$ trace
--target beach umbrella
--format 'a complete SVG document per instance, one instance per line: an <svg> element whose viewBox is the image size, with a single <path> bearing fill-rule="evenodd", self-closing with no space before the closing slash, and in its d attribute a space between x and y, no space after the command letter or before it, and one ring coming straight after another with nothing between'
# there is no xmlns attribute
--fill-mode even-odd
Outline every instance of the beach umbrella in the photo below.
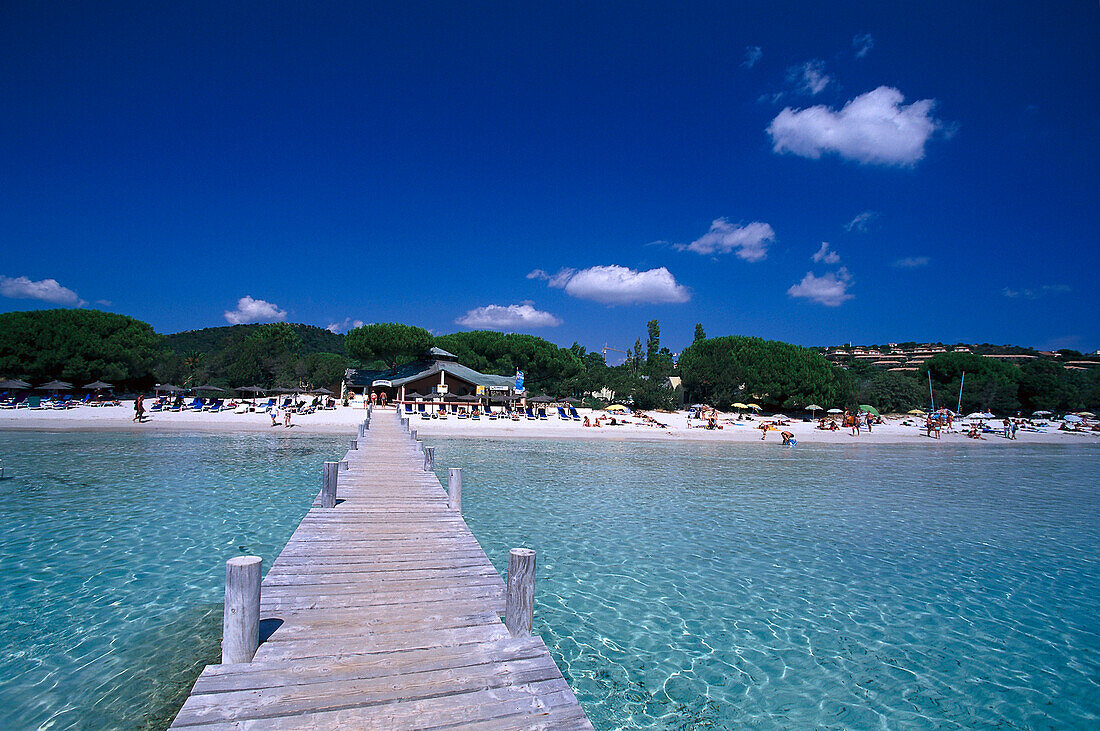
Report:
<svg viewBox="0 0 1100 731"><path fill-rule="evenodd" d="M843 413L843 410L836 408L832 408L827 411L828 414L838 414Z"/></svg>
<svg viewBox="0 0 1100 731"><path fill-rule="evenodd" d="M788 420L791 418L781 413L777 413L779 414L773 414L771 418L778 420Z"/></svg>
<svg viewBox="0 0 1100 731"><path fill-rule="evenodd" d="M1052 415L1053 412L1046 410L1038 410L1033 412L1032 416L1047 416Z"/></svg>
<svg viewBox="0 0 1100 731"><path fill-rule="evenodd" d="M297 393L298 389L289 388L281 387L276 387L278 388L270 389L270 393L287 394Z"/></svg>
<svg viewBox="0 0 1100 731"><path fill-rule="evenodd" d="M9 380L0 381L0 389L27 389L31 388L31 384L28 383L19 379L7 379Z"/></svg>
<svg viewBox="0 0 1100 731"><path fill-rule="evenodd" d="M871 413L876 416L881 416L878 410L872 406L868 405L860 405L859 407L860 411L867 412Z"/></svg>
<svg viewBox="0 0 1100 731"><path fill-rule="evenodd" d="M315 395L333 395L333 392L326 388L323 387L315 389L310 392Z"/></svg>
<svg viewBox="0 0 1100 731"><path fill-rule="evenodd" d="M72 390L72 385L73 384L57 380L55 380L37 387L37 390L55 391L68 390Z"/></svg>
<svg viewBox="0 0 1100 731"><path fill-rule="evenodd" d="M98 391L104 389L108 389L113 388L112 384L98 380L96 381L85 385L82 389L90 390L94 390Z"/></svg>
<svg viewBox="0 0 1100 731"><path fill-rule="evenodd" d="M925 416L926 414L927 413L919 409L913 409L906 413L912 415Z"/></svg>
<svg viewBox="0 0 1100 731"><path fill-rule="evenodd" d="M760 411L762 407L760 405L753 403L749 403L751 404L747 404L747 408L754 409L752 410Z"/></svg>
<svg viewBox="0 0 1100 731"><path fill-rule="evenodd" d="M573 397L566 397L559 400L563 402L571 404L576 404L580 403L580 400Z"/></svg>
<svg viewBox="0 0 1100 731"><path fill-rule="evenodd" d="M424 395L414 391L415 392L405 393L405 400L413 399L417 399L424 398Z"/></svg>
<svg viewBox="0 0 1100 731"><path fill-rule="evenodd" d="M1077 423L1083 421L1082 417L1074 414L1069 414L1064 417L1064 421L1073 423Z"/></svg>
<svg viewBox="0 0 1100 731"><path fill-rule="evenodd" d="M193 390L198 391L212 391L225 392L226 389L212 385L204 385L200 386L196 386Z"/></svg>
<svg viewBox="0 0 1100 731"><path fill-rule="evenodd" d="M746 409L750 407L746 404L740 402L736 402L731 405L732 408L742 409Z"/></svg>
<svg viewBox="0 0 1100 731"><path fill-rule="evenodd" d="M551 397L542 395L527 399L528 403L551 403L555 402L555 399Z"/></svg>
<svg viewBox="0 0 1100 731"><path fill-rule="evenodd" d="M821 410L824 408L816 404L812 404L808 406L807 405L806 410L811 410L812 414L811 415L811 419L815 418L816 410Z"/></svg>
<svg viewBox="0 0 1100 731"><path fill-rule="evenodd" d="M159 393L159 392L170 393L181 393L184 389L173 385L167 384L159 384L154 388L154 392Z"/></svg>
<svg viewBox="0 0 1100 731"><path fill-rule="evenodd" d="M629 412L629 410L626 406L619 404L614 404L609 406L604 410L611 412Z"/></svg>
<svg viewBox="0 0 1100 731"><path fill-rule="evenodd" d="M265 392L265 389L252 385L254 386L237 387L231 390L239 391L240 392L256 394Z"/></svg>
<svg viewBox="0 0 1100 731"><path fill-rule="evenodd" d="M967 419L977 419L982 420L995 418L994 415L988 412L974 412L966 416Z"/></svg>
<svg viewBox="0 0 1100 731"><path fill-rule="evenodd" d="M1078 416L1080 416L1090 418L1094 418L1095 414L1091 412L1083 411L1079 412L1076 412Z"/></svg>

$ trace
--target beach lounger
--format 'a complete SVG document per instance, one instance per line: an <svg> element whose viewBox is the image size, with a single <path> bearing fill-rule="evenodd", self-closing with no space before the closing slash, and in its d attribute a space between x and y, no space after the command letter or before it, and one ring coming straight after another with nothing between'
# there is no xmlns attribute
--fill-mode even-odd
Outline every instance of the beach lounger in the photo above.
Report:
<svg viewBox="0 0 1100 731"><path fill-rule="evenodd" d="M405 412L406 414L410 414L410 416L413 412L412 405L410 404L405 404L404 406Z"/></svg>
<svg viewBox="0 0 1100 731"><path fill-rule="evenodd" d="M214 399L206 409L211 413L218 413L222 410L222 406L223 402L221 399Z"/></svg>
<svg viewBox="0 0 1100 731"><path fill-rule="evenodd" d="M27 407L25 395L20 395L8 401L0 407L6 409L12 409L25 408Z"/></svg>
<svg viewBox="0 0 1100 731"><path fill-rule="evenodd" d="M471 420L480 420L481 416L479 411L476 410L471 413L470 419L471 417Z"/></svg>
<svg viewBox="0 0 1100 731"><path fill-rule="evenodd" d="M537 420L538 418L533 411L532 407L528 406L525 410L525 415L528 420Z"/></svg>
<svg viewBox="0 0 1100 731"><path fill-rule="evenodd" d="M559 406L557 409L558 417L560 420L564 420L571 421L571 417L567 414L564 408Z"/></svg>
<svg viewBox="0 0 1100 731"><path fill-rule="evenodd" d="M493 411L487 407L486 407L485 411L485 415L488 419L492 420L496 420L498 417L498 413Z"/></svg>
<svg viewBox="0 0 1100 731"><path fill-rule="evenodd" d="M198 412L202 411L204 407L204 403L203 399L199 398L195 398L192 402L187 408L188 410Z"/></svg>
<svg viewBox="0 0 1100 731"><path fill-rule="evenodd" d="M27 408L34 410L40 410L44 408L42 402L42 397L32 396L26 399Z"/></svg>
<svg viewBox="0 0 1100 731"><path fill-rule="evenodd" d="M547 420L548 416L544 407L540 407L537 412L538 418L541 420Z"/></svg>
<svg viewBox="0 0 1100 731"><path fill-rule="evenodd" d="M574 421L581 421L581 418L577 411L575 407L569 407L569 414Z"/></svg>

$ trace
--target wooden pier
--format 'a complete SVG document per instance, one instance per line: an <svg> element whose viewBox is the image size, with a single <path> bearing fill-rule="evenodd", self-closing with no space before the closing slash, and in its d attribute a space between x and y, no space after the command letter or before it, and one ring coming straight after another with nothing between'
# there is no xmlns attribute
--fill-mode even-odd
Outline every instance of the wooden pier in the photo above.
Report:
<svg viewBox="0 0 1100 731"><path fill-rule="evenodd" d="M323 507L323 490L263 580L259 608L261 642L252 661L207 666L173 723L173 728L264 729L336 728L591 729L591 725L540 637L524 635L523 621L503 623L506 586L455 509L453 478L450 498L427 465L426 454L392 412L377 412L346 458L346 470L326 469L326 480L337 479L336 507ZM513 582L522 582L534 562L533 552L512 552L520 564ZM509 607L524 605L522 593L509 589ZM223 645L223 652L240 652Z"/></svg>

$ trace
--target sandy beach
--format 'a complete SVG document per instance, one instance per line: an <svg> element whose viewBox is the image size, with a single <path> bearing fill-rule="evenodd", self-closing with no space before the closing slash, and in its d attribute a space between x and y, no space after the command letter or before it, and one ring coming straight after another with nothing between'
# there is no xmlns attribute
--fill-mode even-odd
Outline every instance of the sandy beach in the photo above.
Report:
<svg viewBox="0 0 1100 731"><path fill-rule="evenodd" d="M963 443L979 447L990 445L1095 443L1100 436L1097 432L1060 432L1057 421L1037 431L1018 431L1016 441L1003 438L999 432L977 440L966 437L968 422L956 423L954 432L944 432L938 441L927 436L919 418L887 418L884 423L853 437L848 429L825 431L815 429L816 422L793 420L780 429L769 431L763 441L759 427L768 417L738 420L730 413L719 418L721 429L709 430L683 410L675 413L651 412L666 428L644 425L636 416L616 417L625 424L598 428L584 427L580 422L560 420L556 414L545 420L508 421L483 419L424 419L414 414L410 426L424 436L521 439L687 440L705 442L759 442L776 445L781 443L780 430L791 431L799 444L830 443ZM133 401L124 401L117 407L82 407L64 410L0 410L0 430L123 431L278 432L288 434L352 434L366 412L357 405L304 415L292 414L292 427L283 427L281 413L278 426L272 426L270 416L262 411L247 413L167 412L147 413L142 424L133 421ZM394 408L376 409L373 418L394 418ZM579 415L594 418L607 412L579 409Z"/></svg>

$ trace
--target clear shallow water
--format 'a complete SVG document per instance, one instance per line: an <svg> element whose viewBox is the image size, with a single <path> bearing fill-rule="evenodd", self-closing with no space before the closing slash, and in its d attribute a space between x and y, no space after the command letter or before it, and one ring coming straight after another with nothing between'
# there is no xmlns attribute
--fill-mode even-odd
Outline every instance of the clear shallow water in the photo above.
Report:
<svg viewBox="0 0 1100 731"><path fill-rule="evenodd" d="M438 471L464 466L464 508L468 522L499 570L505 570L507 549L525 544L538 550L536 630L543 636L597 728L1084 728L1100 724L1100 450L1095 447L799 446L796 450L743 445L436 440Z"/></svg>
<svg viewBox="0 0 1100 731"><path fill-rule="evenodd" d="M177 710L204 664L218 661L225 559L245 553L263 556L267 568L310 505L319 487L321 463L344 453L346 439L276 434L255 435L42 433L0 432L0 455L11 478L0 483L0 729L47 728L133 728L165 726Z"/></svg>

